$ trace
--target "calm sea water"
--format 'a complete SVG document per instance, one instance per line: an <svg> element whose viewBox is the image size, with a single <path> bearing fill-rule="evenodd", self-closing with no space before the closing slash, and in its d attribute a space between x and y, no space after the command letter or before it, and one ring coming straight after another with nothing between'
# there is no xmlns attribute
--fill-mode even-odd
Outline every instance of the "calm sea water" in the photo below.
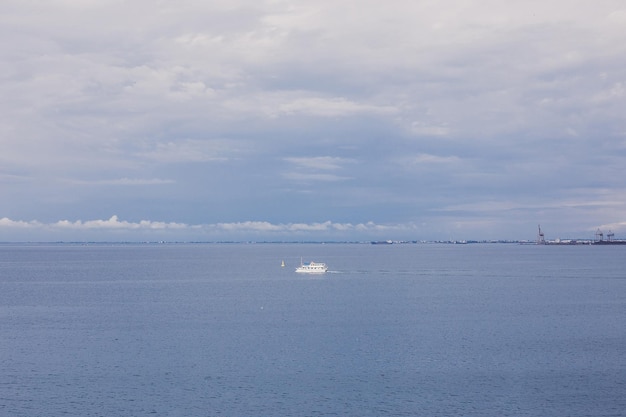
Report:
<svg viewBox="0 0 626 417"><path fill-rule="evenodd" d="M548 246L493 244L455 245L262 244L130 245L16 245L0 244L0 415L13 416L611 416L626 416L626 247ZM302 258L327 263L331 271L322 277L295 275L294 268Z"/></svg>

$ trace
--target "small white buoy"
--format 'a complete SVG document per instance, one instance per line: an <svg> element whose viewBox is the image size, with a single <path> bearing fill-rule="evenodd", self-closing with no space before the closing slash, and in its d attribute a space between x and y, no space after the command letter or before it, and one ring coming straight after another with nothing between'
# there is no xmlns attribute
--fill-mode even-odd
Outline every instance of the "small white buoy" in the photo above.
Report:
<svg viewBox="0 0 626 417"><path fill-rule="evenodd" d="M285 267L284 259L281 264L281 267Z"/></svg>

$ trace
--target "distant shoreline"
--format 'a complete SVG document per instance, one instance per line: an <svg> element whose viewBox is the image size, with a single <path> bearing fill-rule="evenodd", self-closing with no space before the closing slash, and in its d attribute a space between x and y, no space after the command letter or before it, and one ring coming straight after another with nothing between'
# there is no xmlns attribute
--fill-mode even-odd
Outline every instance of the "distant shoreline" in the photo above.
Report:
<svg viewBox="0 0 626 417"><path fill-rule="evenodd" d="M18 245L22 246L33 245L75 245L79 246L102 245L182 245L186 244L201 245L238 245L271 244L288 244L299 245L312 244L323 245L327 244L334 245L348 244L359 245L378 245L382 246L399 245L426 245L430 244L451 245L484 244L509 244L547 246L578 246L582 245L599 246L612 246L626 245L626 240L600 241L595 241L587 239L564 239L566 240L548 241L541 243L529 240L429 240L422 240L406 241L402 240L394 241L338 241L266 241L13 241L0 242L0 246Z"/></svg>

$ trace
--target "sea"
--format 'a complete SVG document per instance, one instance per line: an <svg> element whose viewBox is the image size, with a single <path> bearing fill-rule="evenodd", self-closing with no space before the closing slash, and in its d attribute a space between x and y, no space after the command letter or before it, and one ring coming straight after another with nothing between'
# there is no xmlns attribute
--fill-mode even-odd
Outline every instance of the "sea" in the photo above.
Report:
<svg viewBox="0 0 626 417"><path fill-rule="evenodd" d="M0 244L0 416L523 416L527 417L626 416L626 246L483 244L403 244L381 245L339 243L53 244L4 244ZM325 262L330 270L324 275L304 275L293 272L301 261Z"/></svg>

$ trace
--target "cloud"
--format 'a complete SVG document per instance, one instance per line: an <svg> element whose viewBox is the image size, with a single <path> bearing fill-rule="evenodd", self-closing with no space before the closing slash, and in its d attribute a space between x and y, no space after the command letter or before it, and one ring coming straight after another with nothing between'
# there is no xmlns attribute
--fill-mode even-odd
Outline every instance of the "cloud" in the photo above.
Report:
<svg viewBox="0 0 626 417"><path fill-rule="evenodd" d="M159 185L165 185L174 184L176 181L169 179L164 179L154 178L150 179L130 178L120 178L118 179L87 180L78 179L80 180L70 180L70 182L74 184L87 185L109 185L132 186Z"/></svg>
<svg viewBox="0 0 626 417"><path fill-rule="evenodd" d="M283 177L292 181L301 182L330 182L345 181L353 178L326 172L331 171L345 170L348 165L355 163L353 159L348 158L325 156L317 157L288 157L283 159L292 165L296 171L292 171L283 173Z"/></svg>
<svg viewBox="0 0 626 417"><path fill-rule="evenodd" d="M27 229L31 231L35 230L45 233L44 236L54 236L55 240L65 232L98 232L97 237L102 240L119 235L109 233L126 232L125 236L135 240L142 240L147 236L167 239L171 234L179 237L181 232L189 239L205 239L230 237L245 239L259 237L266 239L286 239L310 236L314 238L333 236L345 239L355 232L362 235L376 235L382 232L405 232L415 230L416 226L412 224L378 224L371 222L354 224L350 223L338 223L329 221L308 223L272 223L265 221L252 221L206 224L191 224L142 220L135 222L122 220L114 214L109 219L103 220L72 221L62 220L50 223L43 223L35 220L31 221L13 220L5 217L0 220L0 230L11 231Z"/></svg>
<svg viewBox="0 0 626 417"><path fill-rule="evenodd" d="M119 221L119 217L115 215L107 220L91 220L83 222L84 221L79 220L72 222L67 220L63 220L50 224L49 227L53 229L67 229L90 230L95 229L122 230L146 230L144 229L153 230L175 229L177 230L191 228L188 225L180 223L175 223L157 222L145 220L138 222Z"/></svg>
<svg viewBox="0 0 626 417"><path fill-rule="evenodd" d="M584 231L595 225L622 223L626 181L621 174L626 146L626 39L624 6L613 0L571 3L564 0L545 2L448 1L444 2L317 1L313 2L247 1L125 2L51 0L34 7L29 2L6 0L0 22L0 95L12 98L0 104L0 217L46 219L44 224L16 221L14 230L46 231L86 232L178 230L179 236L197 224L191 235L254 229L246 219L266 219L272 222L256 225L289 233L283 225L314 225L315 233L371 233L381 225L419 225L419 232L430 237L453 230L483 236L482 220L500 237L522 235L540 220L562 230ZM158 217L170 221L151 223L113 221L99 226L73 221L52 227L51 218L99 218L111 211L132 219ZM510 225L510 210L515 210L517 225ZM326 227L319 219L340 219Z"/></svg>
<svg viewBox="0 0 626 417"><path fill-rule="evenodd" d="M41 228L45 225L37 221L12 220L6 217L0 219L0 227L3 228L31 229L36 229Z"/></svg>
<svg viewBox="0 0 626 417"><path fill-rule="evenodd" d="M384 106L358 103L341 97L328 98L312 97L298 98L290 102L278 105L278 111L269 113L274 117L279 115L308 114L323 117L333 117L354 115L359 113L390 114L395 113L396 109L390 106Z"/></svg>
<svg viewBox="0 0 626 417"><path fill-rule="evenodd" d="M320 170L335 170L340 169L347 164L354 163L354 160L347 158L327 156L322 156L318 157L288 157L283 159L299 167Z"/></svg>
<svg viewBox="0 0 626 417"><path fill-rule="evenodd" d="M420 154L411 159L416 164L452 164L460 162L460 158L456 156L440 156L429 154Z"/></svg>
<svg viewBox="0 0 626 417"><path fill-rule="evenodd" d="M621 9L623 10L616 10L611 12L608 16L608 20L612 23L619 25L621 25L626 24L626 9Z"/></svg>
<svg viewBox="0 0 626 417"><path fill-rule="evenodd" d="M303 173L291 172L289 173L284 173L283 177L293 181L300 182L329 182L346 181L351 179L351 177L347 177L330 174L322 173Z"/></svg>
<svg viewBox="0 0 626 417"><path fill-rule="evenodd" d="M220 139L186 139L177 141L160 142L146 141L137 152L138 156L147 160L163 163L201 162L218 161L224 161L239 151L238 146L231 141Z"/></svg>
<svg viewBox="0 0 626 417"><path fill-rule="evenodd" d="M446 126L442 126L428 125L422 122L412 122L410 131L414 134L421 136L445 136L450 133L450 129Z"/></svg>
<svg viewBox="0 0 626 417"><path fill-rule="evenodd" d="M215 225L209 227L210 229L226 231L231 232L246 232L250 231L257 232L272 232L281 231L282 227L279 225L275 225L268 222L250 221L245 222L225 223L219 223Z"/></svg>
<svg viewBox="0 0 626 417"><path fill-rule="evenodd" d="M253 117L267 120L271 122L289 119L326 118L340 119L362 116L379 117L383 118L389 117L398 112L398 108L383 103L379 103L369 98L363 98L359 100L333 96L325 96L316 91L312 91L296 89L272 89L265 91L257 91L255 87L242 95L240 89L236 88L231 94L226 94L219 107L230 114L236 114L242 117ZM309 83L304 75L303 83Z"/></svg>

